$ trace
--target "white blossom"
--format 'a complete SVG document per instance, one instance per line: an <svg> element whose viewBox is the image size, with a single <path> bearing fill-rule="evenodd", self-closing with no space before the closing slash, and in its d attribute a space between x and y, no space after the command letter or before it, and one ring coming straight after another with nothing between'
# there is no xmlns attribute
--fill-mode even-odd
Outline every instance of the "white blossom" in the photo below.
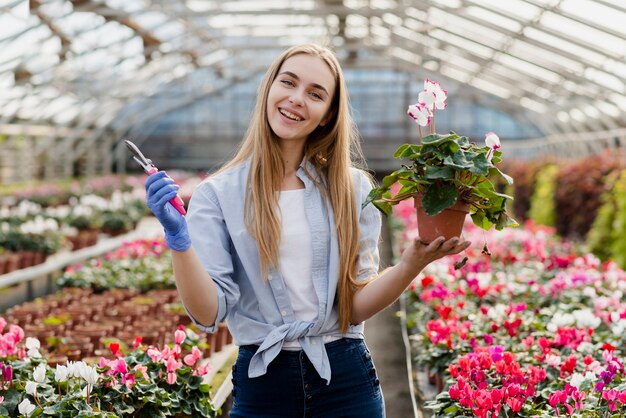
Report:
<svg viewBox="0 0 626 418"><path fill-rule="evenodd" d="M578 373L573 373L571 377L570 384L572 386L577 387L575 388L580 388L581 385L585 379L585 378L582 374Z"/></svg>
<svg viewBox="0 0 626 418"><path fill-rule="evenodd" d="M45 381L46 373L46 366L43 364L39 364L35 369L33 373L33 377L35 381L39 383L43 383Z"/></svg>
<svg viewBox="0 0 626 418"><path fill-rule="evenodd" d="M93 386L98 381L99 375L96 367L94 366L92 367L86 366L81 369L81 377L86 381L88 385Z"/></svg>
<svg viewBox="0 0 626 418"><path fill-rule="evenodd" d="M601 319L594 315L591 309L586 308L586 309L577 310L572 312L572 314L575 318L576 322L576 326L580 328L591 328L596 329L601 323Z"/></svg>
<svg viewBox="0 0 626 418"><path fill-rule="evenodd" d="M37 391L37 382L31 381L27 381L25 386L25 390L27 394L34 396L36 395Z"/></svg>
<svg viewBox="0 0 626 418"><path fill-rule="evenodd" d="M55 375L55 381L59 382L63 382L67 380L68 378L69 371L67 366L59 365L56 366Z"/></svg>
<svg viewBox="0 0 626 418"><path fill-rule="evenodd" d="M35 411L36 407L36 405L32 404L29 399L25 398L18 406L18 409L19 413L27 417L28 417Z"/></svg>

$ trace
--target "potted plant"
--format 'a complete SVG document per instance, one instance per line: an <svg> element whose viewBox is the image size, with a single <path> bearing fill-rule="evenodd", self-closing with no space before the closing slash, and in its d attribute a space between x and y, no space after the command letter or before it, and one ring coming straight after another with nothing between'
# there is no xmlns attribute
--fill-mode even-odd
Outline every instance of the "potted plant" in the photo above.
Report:
<svg viewBox="0 0 626 418"><path fill-rule="evenodd" d="M470 213L474 224L486 230L494 226L499 230L505 227L518 226L517 222L511 218L506 209L506 203L513 198L497 191L491 181L500 176L510 185L514 181L495 166L502 160L499 137L491 132L486 135L484 147L470 141L468 137L459 135L452 131L446 134L435 133L435 111L446 107L447 92L436 82L425 80L424 89L419 95L418 103L409 106L408 113L419 125L420 143L400 145L393 157L409 161L384 178L380 186L372 189L362 206L371 203L388 216L394 204L413 198L417 212L420 238L425 244L442 235L447 239L460 235L466 214ZM449 212L458 216L456 220L447 219ZM422 138L422 129L428 126L428 135Z"/></svg>

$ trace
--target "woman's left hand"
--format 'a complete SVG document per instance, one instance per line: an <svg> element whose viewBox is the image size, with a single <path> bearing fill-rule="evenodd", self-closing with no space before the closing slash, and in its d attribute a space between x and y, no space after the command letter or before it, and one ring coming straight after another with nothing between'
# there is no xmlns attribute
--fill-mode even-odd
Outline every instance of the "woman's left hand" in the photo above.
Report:
<svg viewBox="0 0 626 418"><path fill-rule="evenodd" d="M423 243L418 236L403 252L400 262L403 270L411 280L430 263L445 256L460 253L469 247L471 243L458 237L454 237L446 241L443 237L439 237L428 244Z"/></svg>

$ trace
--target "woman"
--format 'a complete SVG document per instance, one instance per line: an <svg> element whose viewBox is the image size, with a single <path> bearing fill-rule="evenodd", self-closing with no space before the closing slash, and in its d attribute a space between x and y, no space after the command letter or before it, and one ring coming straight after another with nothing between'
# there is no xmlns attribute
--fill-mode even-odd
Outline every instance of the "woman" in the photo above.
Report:
<svg viewBox="0 0 626 418"><path fill-rule="evenodd" d="M190 316L204 331L213 332L217 323L225 319L240 351L233 370L234 402L230 417L384 417L384 404L376 373L363 338L363 321L393 303L421 270L433 260L465 250L470 243L454 238L444 242L442 237L425 246L417 238L395 266L378 275L379 212L371 205L360 208L372 186L366 173L353 167L350 156L359 153L357 137L349 112L348 98L342 71L332 51L314 44L289 48L270 66L261 84L254 113L247 133L234 158L195 189L186 219L166 202L176 196L178 187L163 171L150 176L146 183L149 206L164 226L166 242L170 246L178 291Z"/></svg>

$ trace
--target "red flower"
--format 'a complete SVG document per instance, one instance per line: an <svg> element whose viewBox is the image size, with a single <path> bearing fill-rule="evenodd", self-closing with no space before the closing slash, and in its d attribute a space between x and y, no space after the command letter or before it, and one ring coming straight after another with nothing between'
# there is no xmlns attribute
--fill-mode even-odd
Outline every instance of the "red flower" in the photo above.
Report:
<svg viewBox="0 0 626 418"><path fill-rule="evenodd" d="M608 343L604 343L602 346L602 350L615 351L616 349L616 347Z"/></svg>
<svg viewBox="0 0 626 418"><path fill-rule="evenodd" d="M115 357L119 357L121 355L120 352L120 344L117 342L112 342L109 344L109 348L111 352Z"/></svg>
<svg viewBox="0 0 626 418"><path fill-rule="evenodd" d="M460 395L460 391L458 386L454 385L451 385L449 389L449 395L451 400L455 400L459 399Z"/></svg>
<svg viewBox="0 0 626 418"><path fill-rule="evenodd" d="M513 412L519 412L521 409L523 402L516 398L508 398L506 401L507 405L510 407Z"/></svg>
<svg viewBox="0 0 626 418"><path fill-rule="evenodd" d="M431 276L425 276L421 281L422 287L425 288L429 286L430 284L434 282L434 278Z"/></svg>

